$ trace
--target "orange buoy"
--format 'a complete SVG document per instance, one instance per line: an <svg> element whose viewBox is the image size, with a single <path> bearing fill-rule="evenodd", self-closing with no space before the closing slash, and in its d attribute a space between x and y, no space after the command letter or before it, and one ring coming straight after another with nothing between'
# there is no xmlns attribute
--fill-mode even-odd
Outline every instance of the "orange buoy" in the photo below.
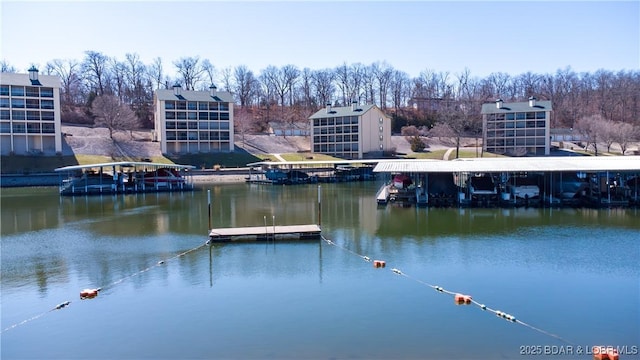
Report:
<svg viewBox="0 0 640 360"><path fill-rule="evenodd" d="M386 266L386 262L381 260L374 260L373 265L377 268L384 268Z"/></svg>
<svg viewBox="0 0 640 360"><path fill-rule="evenodd" d="M472 298L470 295L466 295L457 293L454 296L454 301L458 304L470 304L472 300Z"/></svg>
<svg viewBox="0 0 640 360"><path fill-rule="evenodd" d="M80 293L80 299L82 300L87 299L91 299L96 297L101 289L99 288L95 288L97 289L83 289Z"/></svg>

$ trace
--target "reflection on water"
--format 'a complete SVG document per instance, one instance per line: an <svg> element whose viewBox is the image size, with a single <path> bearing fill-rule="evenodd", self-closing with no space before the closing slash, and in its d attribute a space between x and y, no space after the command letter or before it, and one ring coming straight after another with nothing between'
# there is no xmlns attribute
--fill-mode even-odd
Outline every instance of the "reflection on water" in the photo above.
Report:
<svg viewBox="0 0 640 360"><path fill-rule="evenodd" d="M378 184L372 183L322 184L322 223L324 236L337 243L336 247L320 241L204 245L208 224L207 191L212 193L212 223L214 227L262 225L265 217L277 224L307 224L318 220L317 186L210 185L192 193L148 194L59 198L55 188L3 189L1 215L2 329L68 300L72 305L2 334L2 358L67 358L89 353L91 358L254 358L520 358L520 344L563 345L559 340L491 316L473 307L454 306L451 299L413 279L473 295L477 299L581 345L637 345L640 332L639 288L640 226L637 209L456 209L378 208L374 198ZM78 290L89 287L105 287L96 299L79 301ZM386 269L376 269L353 253L387 261ZM395 266L410 277L400 277L390 271ZM37 337L40 346L29 346ZM99 326L82 326L88 321Z"/></svg>

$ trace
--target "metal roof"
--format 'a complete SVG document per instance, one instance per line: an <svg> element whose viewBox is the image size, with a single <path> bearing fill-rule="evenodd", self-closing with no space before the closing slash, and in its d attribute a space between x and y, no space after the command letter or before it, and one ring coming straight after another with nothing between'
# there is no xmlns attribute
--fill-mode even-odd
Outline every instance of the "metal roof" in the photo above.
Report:
<svg viewBox="0 0 640 360"><path fill-rule="evenodd" d="M371 104L367 104L363 105L356 105L353 111L352 106L336 107L331 107L329 112L326 111L328 110L326 107L319 110L315 113L309 117L309 119L324 118L330 118L348 116L360 116L367 112L373 108L378 106ZM383 116L387 117L386 115Z"/></svg>
<svg viewBox="0 0 640 360"><path fill-rule="evenodd" d="M584 171L640 171L640 156L568 156L562 157L489 158L467 158L448 161L442 160L380 160L378 164L372 171L386 173L434 173L438 172L443 173L468 172L481 173L504 172L526 172L541 171L550 172L573 171L579 172Z"/></svg>
<svg viewBox="0 0 640 360"><path fill-rule="evenodd" d="M28 74L12 73L0 73L0 83L3 85L13 85L36 86L41 86L59 88L61 87L61 79L59 76L51 75L38 74L38 80L41 85L36 85L32 84Z"/></svg>
<svg viewBox="0 0 640 360"><path fill-rule="evenodd" d="M533 107L529 106L529 102L525 102L503 103L501 108L497 108L496 103L487 103L483 104L481 112L482 114L503 113L521 112L536 111L552 111L552 105L551 101L536 101Z"/></svg>
<svg viewBox="0 0 640 360"><path fill-rule="evenodd" d="M365 164L375 164L380 162L384 160L312 160L308 161L264 161L245 164L250 167L266 165L270 166L274 166L283 167L291 165L312 165L316 166L321 165L342 165Z"/></svg>
<svg viewBox="0 0 640 360"><path fill-rule="evenodd" d="M209 91L193 91L181 90L180 95L182 97L179 97L174 94L174 90L168 89L157 89L156 92L156 96L158 100L168 101L172 100L181 101L193 101L210 102L214 101L219 102L226 102L233 103L234 101L233 97L230 92L220 91L216 91L215 97L212 97Z"/></svg>
<svg viewBox="0 0 640 360"><path fill-rule="evenodd" d="M127 167L152 167L159 168L163 167L167 168L184 169L192 169L196 166L188 165L169 164L163 163L141 162L109 162L107 163L101 163L81 165L68 166L55 169L54 171L58 172L67 171L71 171L92 168L112 167L116 166Z"/></svg>

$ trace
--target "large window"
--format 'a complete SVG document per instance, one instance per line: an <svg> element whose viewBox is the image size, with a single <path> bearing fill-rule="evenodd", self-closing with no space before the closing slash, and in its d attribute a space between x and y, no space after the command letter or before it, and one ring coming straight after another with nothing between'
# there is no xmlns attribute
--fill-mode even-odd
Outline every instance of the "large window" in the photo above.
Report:
<svg viewBox="0 0 640 360"><path fill-rule="evenodd" d="M55 133L55 129L54 124L50 123L43 123L42 126L42 133Z"/></svg>
<svg viewBox="0 0 640 360"><path fill-rule="evenodd" d="M26 131L26 127L24 123L19 123L15 122L12 124L13 132L14 133L25 133Z"/></svg>
<svg viewBox="0 0 640 360"><path fill-rule="evenodd" d="M40 127L40 123L27 123L27 133L39 133L41 132Z"/></svg>
<svg viewBox="0 0 640 360"><path fill-rule="evenodd" d="M40 112L38 111L27 111L27 120L40 120Z"/></svg>
<svg viewBox="0 0 640 360"><path fill-rule="evenodd" d="M39 109L40 107L40 103L38 99L26 99L26 107L29 109Z"/></svg>
<svg viewBox="0 0 640 360"><path fill-rule="evenodd" d="M15 120L25 120L25 111L19 110L12 110L12 119Z"/></svg>
<svg viewBox="0 0 640 360"><path fill-rule="evenodd" d="M53 100L41 100L41 108L44 109L54 109L54 104Z"/></svg>
<svg viewBox="0 0 640 360"><path fill-rule="evenodd" d="M22 98L12 98L11 101L11 107L14 108L24 108L25 106L25 100Z"/></svg>
<svg viewBox="0 0 640 360"><path fill-rule="evenodd" d="M22 86L11 86L11 95L14 96L24 96L25 92L24 87Z"/></svg>
<svg viewBox="0 0 640 360"><path fill-rule="evenodd" d="M48 111L42 111L41 113L41 117L42 121L53 121L55 120L54 115L55 117L54 112Z"/></svg>
<svg viewBox="0 0 640 360"><path fill-rule="evenodd" d="M41 88L40 89L40 96L43 97L52 98L53 96L53 88L45 87Z"/></svg>
<svg viewBox="0 0 640 360"><path fill-rule="evenodd" d="M35 87L26 87L26 96L31 97L39 97L39 88Z"/></svg>
<svg viewBox="0 0 640 360"><path fill-rule="evenodd" d="M7 96L9 95L9 86L7 85L0 85L0 95Z"/></svg>

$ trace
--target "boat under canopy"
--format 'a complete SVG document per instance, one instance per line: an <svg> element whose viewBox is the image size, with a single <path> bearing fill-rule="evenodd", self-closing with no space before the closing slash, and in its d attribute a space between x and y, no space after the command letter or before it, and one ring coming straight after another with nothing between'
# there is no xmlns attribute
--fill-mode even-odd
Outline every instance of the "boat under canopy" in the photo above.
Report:
<svg viewBox="0 0 640 360"><path fill-rule="evenodd" d="M60 195L110 194L171 191L186 191L193 190L193 182L190 170L196 167L187 165L144 162L110 162L62 167L54 170L61 174Z"/></svg>

